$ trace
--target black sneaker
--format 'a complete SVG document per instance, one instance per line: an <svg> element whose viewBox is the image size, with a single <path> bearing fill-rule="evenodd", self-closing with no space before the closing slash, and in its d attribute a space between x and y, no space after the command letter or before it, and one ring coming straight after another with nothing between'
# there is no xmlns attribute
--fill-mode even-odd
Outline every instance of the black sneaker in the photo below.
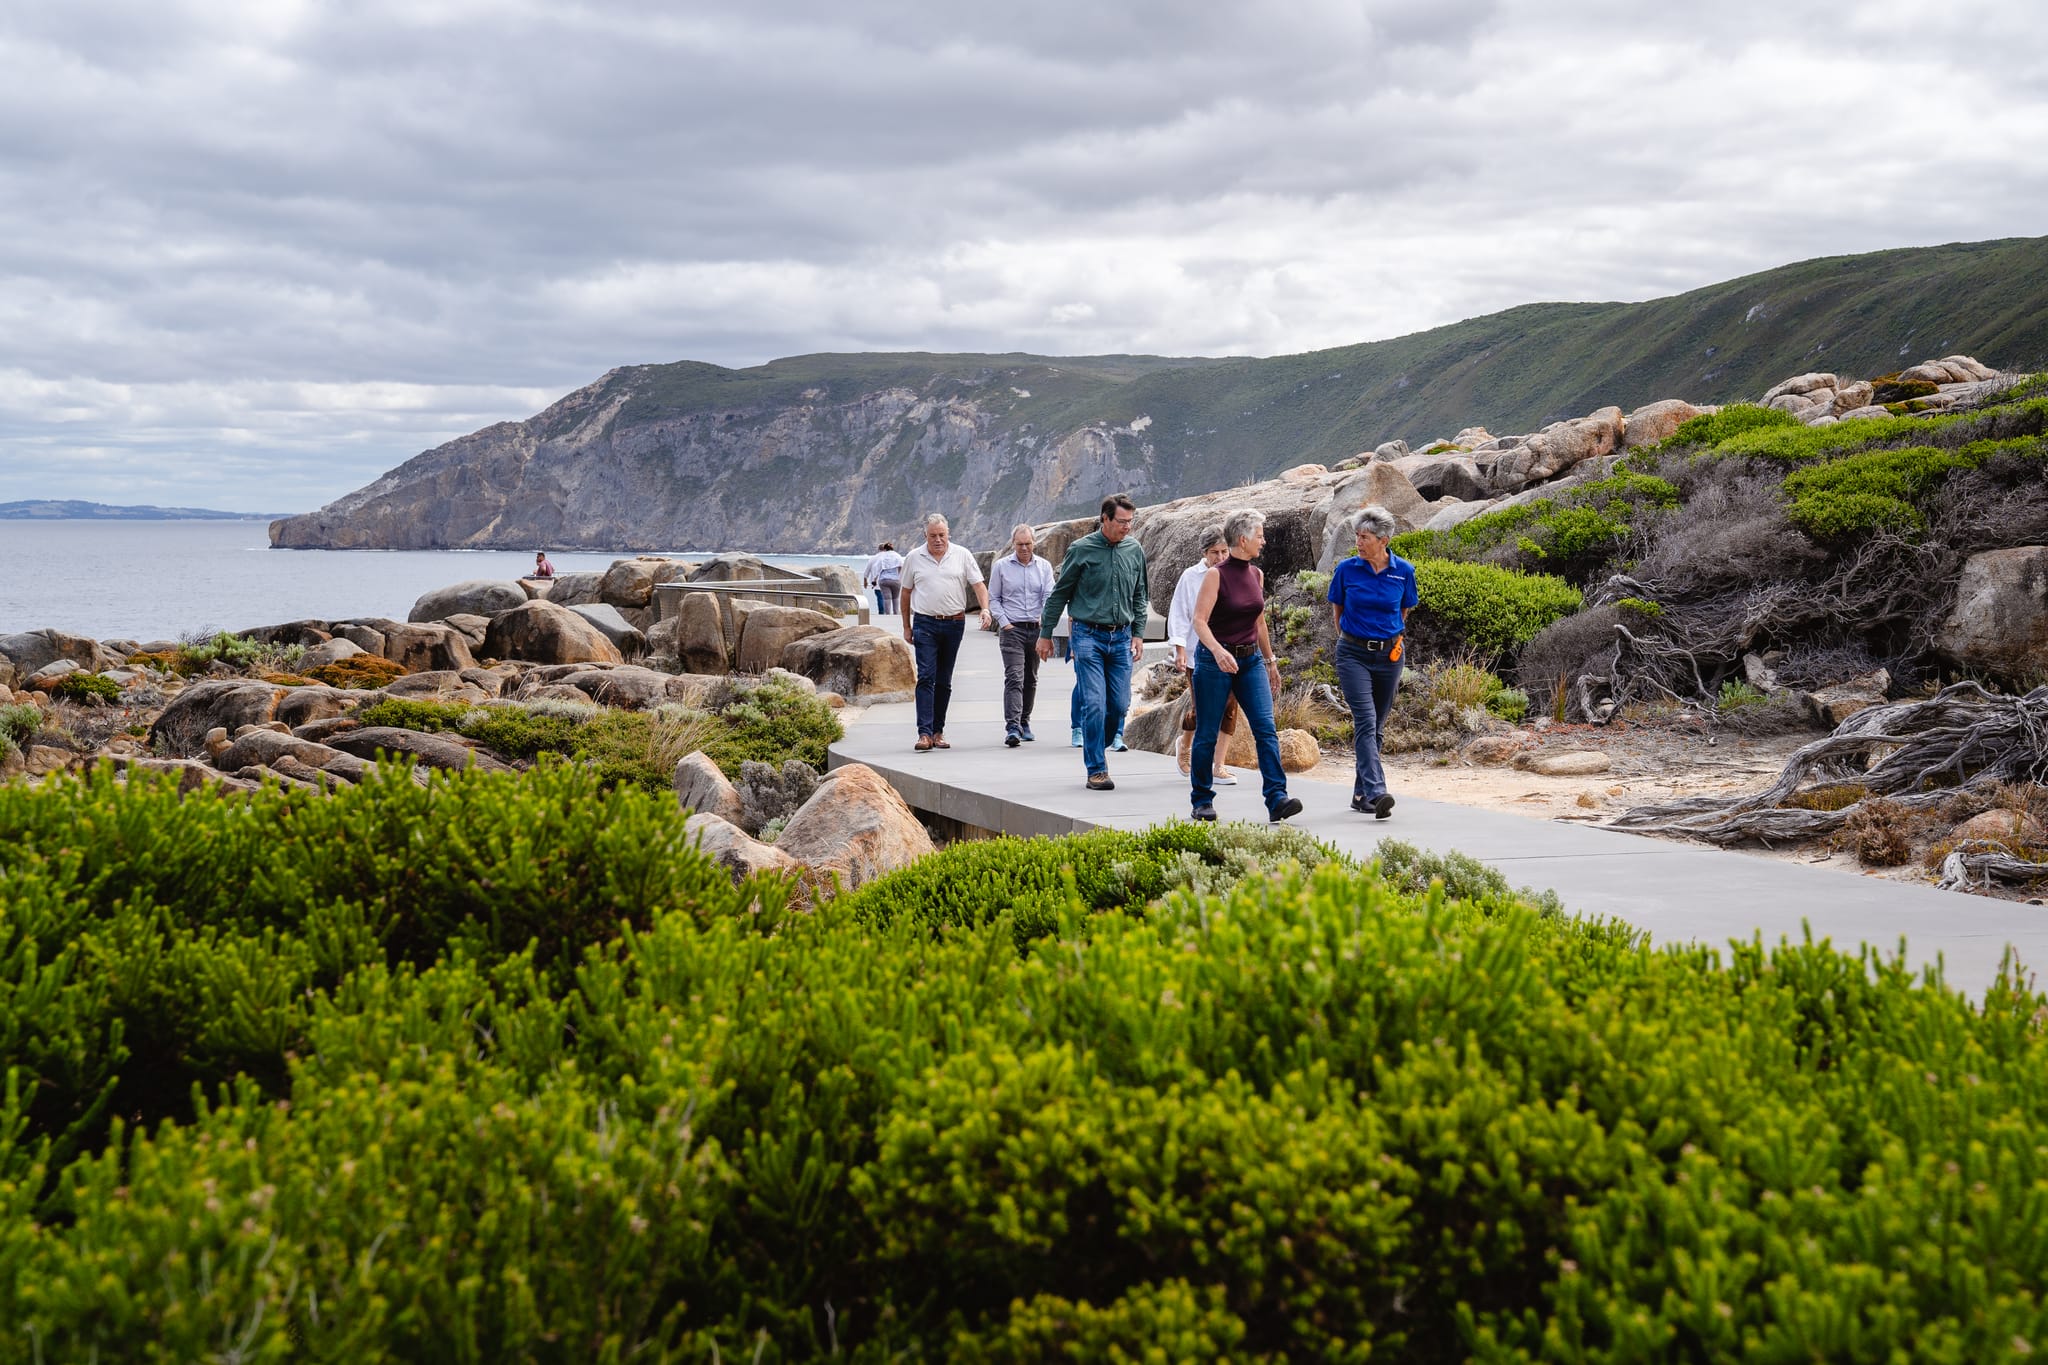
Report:
<svg viewBox="0 0 2048 1365"><path fill-rule="evenodd" d="M1114 790L1115 784L1106 771L1089 775L1086 782L1088 789L1098 791L1107 791Z"/></svg>
<svg viewBox="0 0 2048 1365"><path fill-rule="evenodd" d="M1014 748L1019 747L1022 741L1018 733L1015 729L1009 729L1006 734L1005 743L1006 747Z"/></svg>
<svg viewBox="0 0 2048 1365"><path fill-rule="evenodd" d="M1362 796L1354 796L1350 802L1350 809L1358 813L1369 813L1373 807Z"/></svg>
<svg viewBox="0 0 2048 1365"><path fill-rule="evenodd" d="M1200 822L1215 822L1218 818L1216 810L1211 803L1194 806L1191 812L1191 819Z"/></svg>
<svg viewBox="0 0 2048 1365"><path fill-rule="evenodd" d="M1287 795L1271 812L1268 819L1272 823L1280 823L1300 813L1303 809L1303 803L1297 798Z"/></svg>
<svg viewBox="0 0 2048 1365"><path fill-rule="evenodd" d="M1395 798L1389 793L1383 793L1372 803L1375 819L1384 820L1389 818L1395 805Z"/></svg>

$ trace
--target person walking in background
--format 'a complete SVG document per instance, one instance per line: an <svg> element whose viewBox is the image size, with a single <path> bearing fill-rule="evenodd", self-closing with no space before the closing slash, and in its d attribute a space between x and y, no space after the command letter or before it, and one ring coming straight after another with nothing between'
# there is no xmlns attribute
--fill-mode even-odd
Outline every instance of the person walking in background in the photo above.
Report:
<svg viewBox="0 0 2048 1365"><path fill-rule="evenodd" d="M1353 526L1355 554L1336 565L1327 594L1339 634L1335 662L1339 683L1351 713L1354 731L1354 791L1350 808L1361 813L1370 810L1377 819L1389 819L1395 802L1386 784L1380 751L1386 715L1393 703L1402 671L1406 618L1419 601L1414 565L1391 552L1389 543L1397 525L1391 512L1374 504L1357 513Z"/></svg>
<svg viewBox="0 0 2048 1365"><path fill-rule="evenodd" d="M554 578L556 572L554 567L547 557L544 551L537 551L536 556L536 564L531 576L536 579L546 580Z"/></svg>
<svg viewBox="0 0 2048 1365"><path fill-rule="evenodd" d="M901 572L901 590L905 606L903 636L913 647L917 677L915 697L918 737L914 747L917 752L951 748L944 735L953 669L964 633L965 606L970 592L978 600L982 628L987 629L991 621L988 596L976 558L962 547L951 544L948 521L935 512L925 518L925 543L904 556Z"/></svg>
<svg viewBox="0 0 2048 1365"><path fill-rule="evenodd" d="M1229 556L1221 524L1203 528L1200 539L1202 557L1184 571L1177 582L1168 616L1168 638L1174 666L1183 672L1193 673L1193 614L1206 573ZM1198 713L1191 694L1184 716L1177 751L1177 763L1183 776L1191 773L1191 751ZM1228 700L1219 735L1234 735L1239 709L1234 697ZM1213 763L1212 781L1216 785L1234 785L1236 781L1219 756ZM1227 752L1228 745L1219 739L1219 748Z"/></svg>
<svg viewBox="0 0 2048 1365"><path fill-rule="evenodd" d="M1099 528L1075 541L1065 552L1058 576L1041 615L1037 650L1041 661L1052 654L1052 634L1063 612L1072 614L1070 643L1081 704L1079 719L1087 787L1101 792L1115 789L1107 769L1106 752L1111 736L1120 735L1128 706L1131 667L1142 655L1142 630L1148 614L1147 566L1144 548L1130 533L1136 506L1120 493L1102 501Z"/></svg>
<svg viewBox="0 0 2048 1365"><path fill-rule="evenodd" d="M880 544L876 553L869 558L864 567L862 582L874 592L877 615L891 615L896 611L900 578L904 557L896 551L892 543L885 541Z"/></svg>
<svg viewBox="0 0 2048 1365"><path fill-rule="evenodd" d="M1198 721L1191 756L1192 818L1214 822L1213 760L1225 702L1233 696L1253 731L1262 781L1262 794L1271 822L1279 823L1302 811L1302 802L1288 794L1273 711L1273 698L1279 687L1278 669L1266 621L1262 571L1252 563L1264 546L1263 514L1254 509L1242 509L1227 516L1223 527L1229 555L1205 574L1194 610L1193 625L1198 638L1192 679Z"/></svg>
<svg viewBox="0 0 2048 1365"><path fill-rule="evenodd" d="M1040 661L1037 649L1040 615L1054 584L1050 565L1035 553L1035 534L1028 524L1018 524L1011 534L1011 553L993 563L988 582L991 608L999 635L998 645L1004 668L1005 745L1012 748L1035 739L1030 727Z"/></svg>

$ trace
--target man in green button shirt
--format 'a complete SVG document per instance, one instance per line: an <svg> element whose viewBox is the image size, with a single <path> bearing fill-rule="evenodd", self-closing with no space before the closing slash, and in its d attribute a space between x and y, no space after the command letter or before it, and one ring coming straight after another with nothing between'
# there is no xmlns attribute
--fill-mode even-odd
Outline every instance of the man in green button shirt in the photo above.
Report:
<svg viewBox="0 0 2048 1365"><path fill-rule="evenodd" d="M1066 550L1057 580L1043 610L1037 647L1040 660L1051 658L1053 632L1064 610L1073 619L1070 644L1080 702L1083 756L1090 790L1114 790L1105 762L1109 737L1116 734L1128 709L1131 666L1142 657L1142 629L1148 615L1147 561L1143 548L1130 533L1136 510L1130 499L1119 493L1103 500L1099 530L1078 539Z"/></svg>

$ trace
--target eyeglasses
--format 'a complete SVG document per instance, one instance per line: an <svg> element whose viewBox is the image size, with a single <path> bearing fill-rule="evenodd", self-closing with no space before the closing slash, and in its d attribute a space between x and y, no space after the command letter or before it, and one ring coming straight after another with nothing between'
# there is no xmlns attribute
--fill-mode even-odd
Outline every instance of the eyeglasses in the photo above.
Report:
<svg viewBox="0 0 2048 1365"><path fill-rule="evenodd" d="M1134 518L1130 517L1115 517L1111 519L1111 524L1121 527L1128 527L1132 525Z"/></svg>

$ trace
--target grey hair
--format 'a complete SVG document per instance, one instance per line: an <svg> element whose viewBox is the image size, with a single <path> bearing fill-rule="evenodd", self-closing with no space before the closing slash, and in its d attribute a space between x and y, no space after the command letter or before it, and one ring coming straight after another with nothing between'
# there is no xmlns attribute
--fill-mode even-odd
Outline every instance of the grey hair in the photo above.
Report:
<svg viewBox="0 0 2048 1365"><path fill-rule="evenodd" d="M1012 528L1009 539L1013 542L1019 532L1023 532L1030 537L1035 545L1036 538L1034 528L1026 523L1020 523Z"/></svg>
<svg viewBox="0 0 2048 1365"><path fill-rule="evenodd" d="M1219 523L1203 527L1200 533L1199 548L1205 551L1211 546L1221 543L1229 545L1225 538L1223 525Z"/></svg>
<svg viewBox="0 0 2048 1365"><path fill-rule="evenodd" d="M934 525L950 529L949 522L942 513L933 512L928 514L924 519L924 527L928 532Z"/></svg>
<svg viewBox="0 0 2048 1365"><path fill-rule="evenodd" d="M1392 538L1398 525L1392 513L1377 503L1361 509L1353 519L1352 528L1354 536L1358 530L1365 530L1383 540Z"/></svg>
<svg viewBox="0 0 2048 1365"><path fill-rule="evenodd" d="M1266 518L1264 512L1251 508L1243 508L1232 512L1226 518L1222 527L1222 535L1227 545L1234 547L1245 537L1263 527Z"/></svg>

